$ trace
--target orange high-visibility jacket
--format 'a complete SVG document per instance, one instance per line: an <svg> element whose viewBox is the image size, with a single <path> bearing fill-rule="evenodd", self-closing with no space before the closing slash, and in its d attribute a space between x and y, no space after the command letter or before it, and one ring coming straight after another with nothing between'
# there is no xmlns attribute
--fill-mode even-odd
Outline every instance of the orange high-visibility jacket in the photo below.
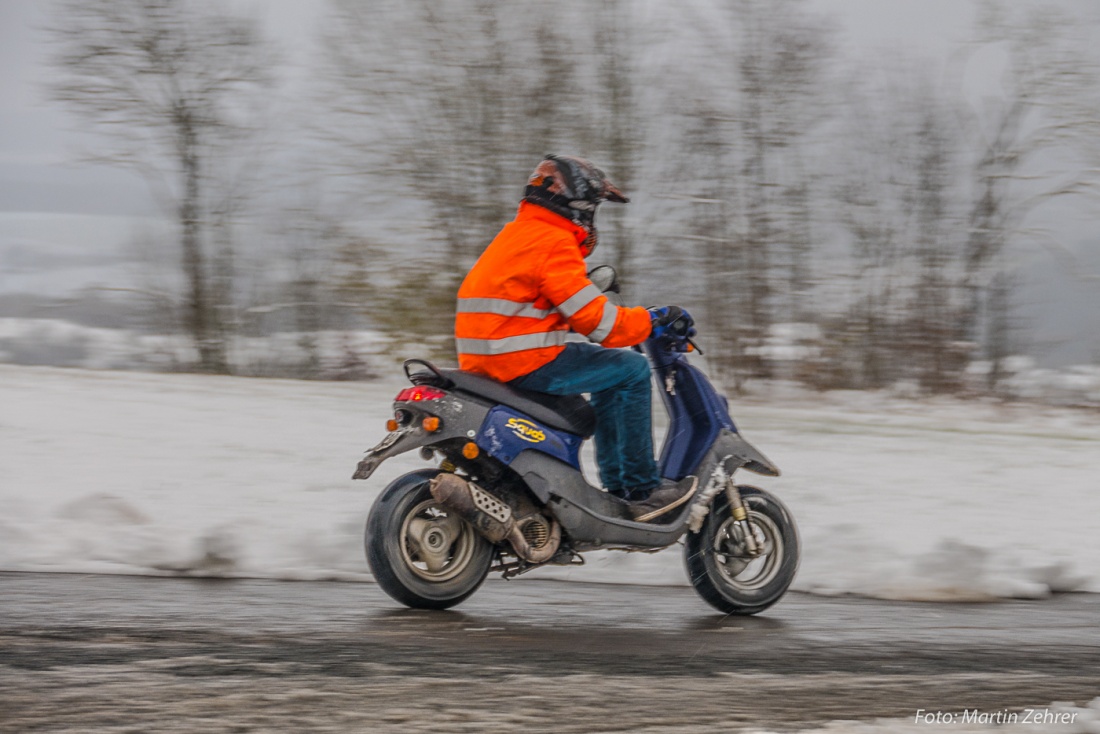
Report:
<svg viewBox="0 0 1100 734"><path fill-rule="evenodd" d="M651 332L651 314L642 307L624 308L613 305L588 278L580 246L588 232L565 218L531 203L522 202L515 220L506 225L473 266L457 293L456 340L460 368L506 382L530 373L554 359L564 350L566 341L587 339L607 347L627 347L644 341Z"/></svg>

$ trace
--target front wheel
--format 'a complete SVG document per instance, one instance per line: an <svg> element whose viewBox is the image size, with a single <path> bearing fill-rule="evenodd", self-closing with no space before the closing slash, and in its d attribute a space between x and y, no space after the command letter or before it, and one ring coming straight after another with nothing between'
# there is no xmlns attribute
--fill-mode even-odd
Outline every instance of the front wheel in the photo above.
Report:
<svg viewBox="0 0 1100 734"><path fill-rule="evenodd" d="M739 491L748 511L748 521L762 553L754 558L748 554L740 526L732 518L728 496L723 492L716 496L700 531L687 534L684 552L687 571L692 584L701 597L712 606L726 614L749 615L763 611L778 601L793 581L799 562L799 538L793 518L785 506L776 498L762 489L749 486L738 486Z"/></svg>
<svg viewBox="0 0 1100 734"><path fill-rule="evenodd" d="M379 586L392 598L409 607L427 609L446 609L463 601L477 590L486 577L493 559L494 547L453 511L442 506L430 495L429 482L439 470L422 470L403 475L386 487L373 505L366 524L365 547L368 564Z"/></svg>

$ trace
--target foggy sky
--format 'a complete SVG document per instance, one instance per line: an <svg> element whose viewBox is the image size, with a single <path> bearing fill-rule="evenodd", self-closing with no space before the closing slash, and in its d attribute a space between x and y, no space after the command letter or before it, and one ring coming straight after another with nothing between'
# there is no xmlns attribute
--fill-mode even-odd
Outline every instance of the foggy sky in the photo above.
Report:
<svg viewBox="0 0 1100 734"><path fill-rule="evenodd" d="M155 215L156 209L143 182L132 174L106 166L79 164L82 154L95 149L96 139L79 131L79 123L60 105L48 102L42 85L50 72L45 63L48 54L40 28L47 21L50 3L39 0L1 0L0 5L0 129L0 211L27 211L114 215ZM953 0L814 0L814 8L841 19L841 50L854 55L866 50L909 48L919 56L942 60L965 35L974 12L970 3ZM277 38L292 85L301 85L316 50L313 33L325 7L325 0L268 0L243 6L259 13L273 37Z"/></svg>

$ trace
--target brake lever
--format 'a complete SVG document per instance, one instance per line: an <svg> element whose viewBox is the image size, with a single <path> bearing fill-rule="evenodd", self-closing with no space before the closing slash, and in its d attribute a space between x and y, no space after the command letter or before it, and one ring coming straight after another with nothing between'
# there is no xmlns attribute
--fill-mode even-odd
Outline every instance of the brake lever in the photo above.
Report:
<svg viewBox="0 0 1100 734"><path fill-rule="evenodd" d="M691 347L700 355L705 355L702 349L689 337L685 339Z"/></svg>

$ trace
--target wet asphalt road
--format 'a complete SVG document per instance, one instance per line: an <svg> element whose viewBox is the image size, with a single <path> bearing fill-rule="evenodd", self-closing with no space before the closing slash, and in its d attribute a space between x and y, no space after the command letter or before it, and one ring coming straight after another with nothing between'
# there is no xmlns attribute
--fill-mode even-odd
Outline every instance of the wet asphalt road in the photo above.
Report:
<svg viewBox="0 0 1100 734"><path fill-rule="evenodd" d="M176 579L55 574L0 574L0 731L220 732L259 731L488 731L633 732L791 730L830 720L913 716L916 710L1015 709L1058 701L1085 703L1100 693L1100 595L1061 595L1049 600L970 604L902 603L791 594L761 617L737 618L715 614L688 589L560 583L527 578L509 582L492 580L454 612L417 612L398 607L373 584Z"/></svg>

